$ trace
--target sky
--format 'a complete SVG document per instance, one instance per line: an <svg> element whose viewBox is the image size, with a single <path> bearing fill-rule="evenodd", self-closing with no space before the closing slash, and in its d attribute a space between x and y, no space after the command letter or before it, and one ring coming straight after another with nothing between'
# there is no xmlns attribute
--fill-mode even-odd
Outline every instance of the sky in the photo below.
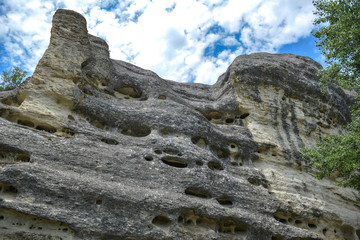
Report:
<svg viewBox="0 0 360 240"><path fill-rule="evenodd" d="M109 45L111 58L130 62L142 68L152 70L162 78L182 82L193 82L209 84L213 84L238 55L260 52L281 53L290 53L310 57L323 64L323 57L315 45L315 39L311 34L314 18L312 0L120 0L116 1L106 0L0 0L0 73L18 65L31 75L49 43L52 17L57 8L70 9L79 12L86 18L89 33L105 39Z"/></svg>

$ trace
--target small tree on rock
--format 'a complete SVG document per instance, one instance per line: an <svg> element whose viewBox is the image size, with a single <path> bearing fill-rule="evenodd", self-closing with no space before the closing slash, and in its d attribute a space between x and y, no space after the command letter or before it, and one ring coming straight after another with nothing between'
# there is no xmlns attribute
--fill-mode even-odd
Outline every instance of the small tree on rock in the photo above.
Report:
<svg viewBox="0 0 360 240"><path fill-rule="evenodd" d="M16 68L10 68L8 72L4 71L3 72L1 76L0 87L0 91L4 91L11 90L19 86L20 84L26 76L27 72L23 70L19 67L14 67Z"/></svg>

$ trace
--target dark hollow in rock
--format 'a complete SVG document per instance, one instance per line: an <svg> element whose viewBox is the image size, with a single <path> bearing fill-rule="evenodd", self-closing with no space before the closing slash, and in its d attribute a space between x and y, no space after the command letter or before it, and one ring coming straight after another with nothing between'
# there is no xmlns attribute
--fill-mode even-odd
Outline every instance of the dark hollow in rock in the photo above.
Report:
<svg viewBox="0 0 360 240"><path fill-rule="evenodd" d="M107 144L114 145L118 145L119 143L117 140L108 138L102 138L101 141Z"/></svg>
<svg viewBox="0 0 360 240"><path fill-rule="evenodd" d="M167 157L163 157L162 156L161 161L164 163L170 166L180 168L186 168L188 166L187 162L186 162L183 160L179 158L171 156L165 156Z"/></svg>
<svg viewBox="0 0 360 240"><path fill-rule="evenodd" d="M244 119L248 117L250 114L249 113L245 113L241 115L240 118L240 119Z"/></svg>
<svg viewBox="0 0 360 240"><path fill-rule="evenodd" d="M151 128L150 128L146 126L142 125L143 126L132 126L128 128L123 129L121 132L122 134L135 137L144 137L148 136L151 132Z"/></svg>
<svg viewBox="0 0 360 240"><path fill-rule="evenodd" d="M259 186L260 185L260 181L258 179L251 177L249 179L248 177L248 182L254 185Z"/></svg>
<svg viewBox="0 0 360 240"><path fill-rule="evenodd" d="M153 157L151 156L146 156L143 158L147 161L152 161L153 159Z"/></svg>
<svg viewBox="0 0 360 240"><path fill-rule="evenodd" d="M229 198L225 197L220 197L216 198L216 199L220 205L226 206L228 207L233 205L233 203Z"/></svg>
<svg viewBox="0 0 360 240"><path fill-rule="evenodd" d="M155 225L166 226L171 224L171 221L167 216L163 215L159 215L155 217L154 217L152 221L153 224Z"/></svg>
<svg viewBox="0 0 360 240"><path fill-rule="evenodd" d="M45 131L50 133L54 133L58 130L56 128L48 125L40 125L36 126L37 131L38 130Z"/></svg>
<svg viewBox="0 0 360 240"><path fill-rule="evenodd" d="M32 129L35 125L32 121L26 120L20 120L20 118L17 122L17 123L25 126L32 127Z"/></svg>
<svg viewBox="0 0 360 240"><path fill-rule="evenodd" d="M224 169L221 164L220 162L215 161L211 161L208 163L208 167L212 170L222 170Z"/></svg>
<svg viewBox="0 0 360 240"><path fill-rule="evenodd" d="M4 145L0 143L0 163L9 163L7 164L15 163L26 162L30 162L30 154L20 149Z"/></svg>
<svg viewBox="0 0 360 240"><path fill-rule="evenodd" d="M140 98L141 94L141 92L138 88L129 86L124 87L120 88L115 88L114 90L120 93L128 96L134 98Z"/></svg>
<svg viewBox="0 0 360 240"><path fill-rule="evenodd" d="M201 198L211 198L211 195L207 190L199 188L194 187L190 187L185 190L185 194L195 196Z"/></svg>
<svg viewBox="0 0 360 240"><path fill-rule="evenodd" d="M9 184L1 183L0 184L0 191L1 193L10 194L17 194L18 192L17 188L16 188L13 186Z"/></svg>

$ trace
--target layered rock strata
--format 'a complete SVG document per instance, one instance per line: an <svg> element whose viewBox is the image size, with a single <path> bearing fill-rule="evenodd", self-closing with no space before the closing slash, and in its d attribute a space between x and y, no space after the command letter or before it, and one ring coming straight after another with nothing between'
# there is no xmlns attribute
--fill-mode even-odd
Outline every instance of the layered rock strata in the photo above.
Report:
<svg viewBox="0 0 360 240"><path fill-rule="evenodd" d="M78 13L68 10L58 10L54 15L50 44L32 76L17 89L0 93L0 239L148 239L244 239L251 240L360 239L360 207L354 190L337 187L330 179L320 181L314 178L315 174L298 152L301 147L311 146L324 135L343 132L343 127L350 119L349 105L352 100L341 90L331 85L323 94L315 72L322 67L310 58L291 55L276 55L261 53L237 57L214 85L179 83L163 79L152 72L122 61L110 59L106 41L87 33L86 20Z"/></svg>

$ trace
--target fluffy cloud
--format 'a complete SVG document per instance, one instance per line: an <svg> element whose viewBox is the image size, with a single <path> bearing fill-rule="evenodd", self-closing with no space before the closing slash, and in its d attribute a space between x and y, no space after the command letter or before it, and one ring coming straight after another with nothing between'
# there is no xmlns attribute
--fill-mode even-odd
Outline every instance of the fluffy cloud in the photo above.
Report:
<svg viewBox="0 0 360 240"><path fill-rule="evenodd" d="M0 30L0 51L3 55L0 60L3 66L8 65L21 65L28 70L32 71L48 45L51 23L51 17L57 8L68 8L79 12L87 18L89 33L105 38L110 47L112 58L124 60L154 71L163 78L179 81L194 82L213 84L237 55L260 51L276 52L282 45L295 42L302 37L309 35L312 28L313 14L313 8L311 0L294 1L289 0L135 0L112 1L108 0L99 1L95 0L6 0L0 6L0 23L3 27Z"/></svg>

